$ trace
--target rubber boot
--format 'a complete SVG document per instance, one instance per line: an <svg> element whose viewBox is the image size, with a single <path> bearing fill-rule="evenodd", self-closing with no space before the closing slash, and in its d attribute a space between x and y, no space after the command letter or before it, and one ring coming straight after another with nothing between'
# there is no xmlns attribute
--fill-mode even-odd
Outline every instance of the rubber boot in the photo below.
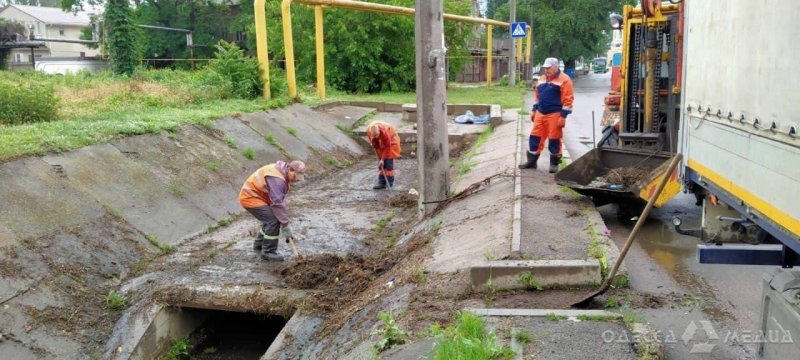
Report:
<svg viewBox="0 0 800 360"><path fill-rule="evenodd" d="M375 186L373 186L374 191L375 190L384 189L388 186L387 185L386 181L383 175L379 175L378 180Z"/></svg>
<svg viewBox="0 0 800 360"><path fill-rule="evenodd" d="M269 261L283 261L284 259L283 257L277 254L278 240L263 240L263 244L261 252L261 259Z"/></svg>
<svg viewBox="0 0 800 360"><path fill-rule="evenodd" d="M388 185L390 188L394 186L394 180L395 180L394 176L387 176L388 184Z"/></svg>
<svg viewBox="0 0 800 360"><path fill-rule="evenodd" d="M559 166L561 158L561 156L559 155L550 155L550 162L549 173L555 173L559 170Z"/></svg>
<svg viewBox="0 0 800 360"><path fill-rule="evenodd" d="M526 150L527 162L519 165L519 169L530 169L528 168L536 169L537 167L537 163L539 158L539 154L534 154Z"/></svg>
<svg viewBox="0 0 800 360"><path fill-rule="evenodd" d="M260 252L262 249L262 244L263 240L261 236L259 234L254 241L253 245L253 249L257 252Z"/></svg>

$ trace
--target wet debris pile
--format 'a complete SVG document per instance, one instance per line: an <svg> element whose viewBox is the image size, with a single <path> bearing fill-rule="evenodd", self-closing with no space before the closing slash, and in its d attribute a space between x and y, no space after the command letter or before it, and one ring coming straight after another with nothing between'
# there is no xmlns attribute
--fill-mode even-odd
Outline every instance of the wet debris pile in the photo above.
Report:
<svg viewBox="0 0 800 360"><path fill-rule="evenodd" d="M407 194L402 194L396 195L389 199L389 203L392 207L405 208L412 208L417 206L418 197L411 194L405 193Z"/></svg>
<svg viewBox="0 0 800 360"><path fill-rule="evenodd" d="M633 166L629 167L620 167L609 170L605 175L595 178L590 184L592 187L607 188L618 190L628 189L632 187L637 183L648 178L651 171L647 167L641 166Z"/></svg>
<svg viewBox="0 0 800 360"><path fill-rule="evenodd" d="M367 289L372 281L392 268L396 262L396 257L383 253L378 253L371 255L349 254L342 256L331 254L321 254L308 257L289 263L281 270L281 274L288 285L294 288L314 290L313 302L312 306L325 310L330 310L343 303Z"/></svg>

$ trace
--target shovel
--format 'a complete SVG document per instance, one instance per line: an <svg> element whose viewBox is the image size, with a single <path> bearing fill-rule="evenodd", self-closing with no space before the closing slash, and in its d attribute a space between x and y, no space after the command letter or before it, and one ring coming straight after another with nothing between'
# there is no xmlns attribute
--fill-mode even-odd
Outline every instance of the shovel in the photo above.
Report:
<svg viewBox="0 0 800 360"><path fill-rule="evenodd" d="M293 237L287 237L287 241L289 244L295 258L296 257L302 259L303 257L304 256L300 255L295 244Z"/></svg>
<svg viewBox="0 0 800 360"><path fill-rule="evenodd" d="M639 217L624 246L612 270L606 278L599 290L580 301L571 305L572 307L585 308L591 303L592 299L606 292L609 288L622 262L649 214L654 205L656 200L662 192L670 176L680 161L682 154L676 154L671 161L661 181L655 191L650 197L643 211Z"/></svg>

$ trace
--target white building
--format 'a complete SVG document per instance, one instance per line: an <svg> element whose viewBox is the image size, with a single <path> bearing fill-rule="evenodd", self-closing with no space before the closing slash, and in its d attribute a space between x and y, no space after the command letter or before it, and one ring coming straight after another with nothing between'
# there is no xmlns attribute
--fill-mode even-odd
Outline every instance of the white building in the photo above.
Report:
<svg viewBox="0 0 800 360"><path fill-rule="evenodd" d="M16 5L8 5L0 9L0 18L23 23L28 30L28 35L32 32L36 38L72 40L78 40L82 29L90 26L90 13L81 11L76 13L66 12L58 8ZM45 47L33 49L35 58L46 58L50 57L63 58L74 58L98 56L98 50L88 48L85 44L55 42L45 42ZM11 58L12 65L31 63L31 49L12 49Z"/></svg>

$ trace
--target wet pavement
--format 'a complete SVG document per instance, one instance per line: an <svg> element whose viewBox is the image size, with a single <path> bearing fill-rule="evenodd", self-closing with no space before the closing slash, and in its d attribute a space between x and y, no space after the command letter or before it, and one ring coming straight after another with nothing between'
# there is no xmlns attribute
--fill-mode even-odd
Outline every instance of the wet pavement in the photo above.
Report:
<svg viewBox="0 0 800 360"><path fill-rule="evenodd" d="M683 218L685 228L699 227L702 209L696 205L692 194L681 194L663 207L654 209L625 260L630 276L630 286L635 292L652 295L663 300L664 305L657 308L636 310L642 313L650 323L661 331L665 338L665 355L671 359L711 359L754 358L756 345L738 343L734 336L751 332L758 328L758 313L760 308L761 274L771 267L697 264L694 251L701 239L676 233L669 222L674 215ZM602 117L603 102L610 80L609 74L590 74L575 81L575 113L571 116L565 131L565 144L574 160L593 148L591 111L595 110L596 122ZM632 223L620 223L617 219L614 204L598 208L611 233L611 237L621 247L632 229ZM683 340L684 335L693 323L702 329L702 321L709 321L719 339L708 338L709 333L701 330ZM692 350L694 345L707 340L715 346L710 353L700 354ZM595 126L595 132L599 139L600 127Z"/></svg>

